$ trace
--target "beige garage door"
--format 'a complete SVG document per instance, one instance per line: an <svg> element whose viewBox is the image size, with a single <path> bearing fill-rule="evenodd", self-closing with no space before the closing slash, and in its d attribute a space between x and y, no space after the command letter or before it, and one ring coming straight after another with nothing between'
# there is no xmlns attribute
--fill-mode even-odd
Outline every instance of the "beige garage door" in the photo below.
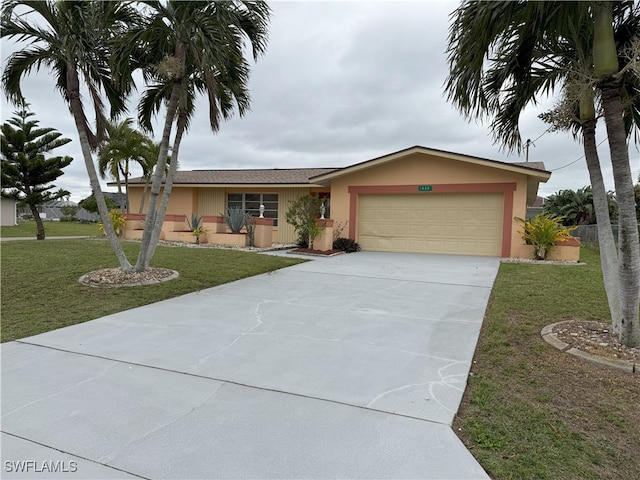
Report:
<svg viewBox="0 0 640 480"><path fill-rule="evenodd" d="M501 256L503 204L503 194L438 194L427 193L419 194L359 195L358 227L358 240L363 250L496 256Z"/></svg>

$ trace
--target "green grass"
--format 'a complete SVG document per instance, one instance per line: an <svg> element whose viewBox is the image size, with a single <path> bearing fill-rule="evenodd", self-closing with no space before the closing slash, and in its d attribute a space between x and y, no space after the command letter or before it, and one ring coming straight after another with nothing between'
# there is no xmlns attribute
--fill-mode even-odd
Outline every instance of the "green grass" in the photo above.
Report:
<svg viewBox="0 0 640 480"><path fill-rule="evenodd" d="M44 221L45 237L52 236L97 236L101 235L96 223L62 222ZM15 226L4 226L0 227L0 237L31 237L36 238L36 225L35 221L29 221L27 222L21 222Z"/></svg>
<svg viewBox="0 0 640 480"><path fill-rule="evenodd" d="M640 409L640 377L598 367L556 350L541 339L540 332L545 325L564 320L579 319L610 320L603 286L598 253L582 248L581 257L587 266L571 266L516 264L502 264L495 283L474 360L471 378L453 428L493 479L640 479Z"/></svg>
<svg viewBox="0 0 640 480"><path fill-rule="evenodd" d="M258 274L299 263L300 259L262 255L256 253L206 248L158 247L151 266L174 269L180 273L180 278L164 283L139 287L99 288L88 287L78 283L78 278L89 271L119 266L106 240L100 239L69 239L65 240L2 242L1 247L1 321L1 338L3 342L21 338L97 318L106 315ZM136 242L124 242L123 246L130 259L135 259L140 244Z"/></svg>

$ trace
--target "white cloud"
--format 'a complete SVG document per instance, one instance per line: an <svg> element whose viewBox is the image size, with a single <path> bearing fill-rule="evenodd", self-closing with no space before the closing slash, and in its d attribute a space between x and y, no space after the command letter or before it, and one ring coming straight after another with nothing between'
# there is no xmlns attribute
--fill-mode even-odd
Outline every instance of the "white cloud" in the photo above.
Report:
<svg viewBox="0 0 640 480"><path fill-rule="evenodd" d="M182 144L180 158L181 169L329 166L344 166L415 145L419 145L504 161L524 161L524 156L508 155L492 142L489 126L466 122L444 98L443 86L447 73L445 47L450 14L458 2L363 2L274 2L268 53L253 66L250 84L253 106L244 118L235 117L223 124L217 136L210 132L204 98ZM56 184L71 191L76 201L88 195L90 191L73 121L48 72L42 71L25 80L24 92L42 126L53 126L74 141L59 153L74 156L74 162ZM543 161L551 171L580 158L583 149L568 133L546 133L530 149L530 161ZM567 188L578 188L589 183L585 163L583 159L558 171L539 190L546 195ZM540 110L532 109L524 113L521 123L522 138L536 139L548 127L536 117ZM607 187L613 189L606 141L600 148ZM640 165L638 151L633 145L630 149L633 172L637 178ZM3 63L14 46L3 38L2 47ZM2 120L6 120L14 109L2 101ZM600 126L598 141L604 139L604 126Z"/></svg>

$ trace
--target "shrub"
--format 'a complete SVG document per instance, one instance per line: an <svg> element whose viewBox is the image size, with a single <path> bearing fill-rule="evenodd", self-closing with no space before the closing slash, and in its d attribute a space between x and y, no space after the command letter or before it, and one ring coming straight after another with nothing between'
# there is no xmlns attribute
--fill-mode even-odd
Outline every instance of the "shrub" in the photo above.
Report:
<svg viewBox="0 0 640 480"><path fill-rule="evenodd" d="M256 217L247 212L244 216L244 224L246 229L249 242L249 246L254 247L255 245L255 235L256 221Z"/></svg>
<svg viewBox="0 0 640 480"><path fill-rule="evenodd" d="M123 213L119 210L115 209L109 210L109 218L118 237L122 236L125 224L126 224L126 220ZM98 222L98 227L103 234L105 234L104 226L102 222Z"/></svg>
<svg viewBox="0 0 640 480"><path fill-rule="evenodd" d="M92 195L80 201L78 205L80 207L91 213L98 214L98 209L97 202L94 196ZM118 208L115 202L110 198L105 196L104 198L108 209L111 210Z"/></svg>
<svg viewBox="0 0 640 480"><path fill-rule="evenodd" d="M62 206L60 209L63 215L60 217L60 221L65 222L70 222L78 220L76 216L78 211L78 207L73 205L69 205L65 206Z"/></svg>
<svg viewBox="0 0 640 480"><path fill-rule="evenodd" d="M306 232L304 231L299 231L298 234L298 238L296 242L296 245L301 248L308 248L308 236Z"/></svg>
<svg viewBox="0 0 640 480"><path fill-rule="evenodd" d="M562 243L572 236L569 233L578 227L566 227L562 225L563 218L546 213L541 213L532 219L527 221L517 217L515 219L523 224L523 230L519 232L526 244L534 246L534 251L535 259L540 260L545 260L556 243Z"/></svg>
<svg viewBox="0 0 640 480"><path fill-rule="evenodd" d="M312 248L313 242L322 232L323 228L317 225L317 221L320 216L320 206L322 202L319 198L308 195L304 195L289 203L289 208L286 214L286 221L293 226L298 236L298 244L302 247L301 243L306 243L309 248Z"/></svg>
<svg viewBox="0 0 640 480"><path fill-rule="evenodd" d="M242 208L238 207L233 208L227 208L227 215L222 215L224 218L227 225L232 232L233 233L239 233L244 225L246 220L245 213Z"/></svg>
<svg viewBox="0 0 640 480"><path fill-rule="evenodd" d="M351 253L355 252L360 251L361 248L358 243L351 239L342 237L338 237L340 238L335 239L333 243L333 249L343 251L347 253Z"/></svg>
<svg viewBox="0 0 640 480"><path fill-rule="evenodd" d="M202 224L202 216L198 216L192 213L191 218L191 222L187 217L187 222L192 235L196 237L196 244L200 244L200 236L206 232L206 228Z"/></svg>

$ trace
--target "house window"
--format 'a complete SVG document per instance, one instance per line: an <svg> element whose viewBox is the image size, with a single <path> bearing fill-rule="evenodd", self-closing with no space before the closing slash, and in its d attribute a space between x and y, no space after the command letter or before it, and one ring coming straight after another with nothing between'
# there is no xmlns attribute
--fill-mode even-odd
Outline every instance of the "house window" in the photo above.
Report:
<svg viewBox="0 0 640 480"><path fill-rule="evenodd" d="M278 194L274 193L229 193L227 196L227 208L241 208L246 212L257 217L260 215L259 209L261 204L265 206L264 217L274 219L274 226L277 226L278 222Z"/></svg>

